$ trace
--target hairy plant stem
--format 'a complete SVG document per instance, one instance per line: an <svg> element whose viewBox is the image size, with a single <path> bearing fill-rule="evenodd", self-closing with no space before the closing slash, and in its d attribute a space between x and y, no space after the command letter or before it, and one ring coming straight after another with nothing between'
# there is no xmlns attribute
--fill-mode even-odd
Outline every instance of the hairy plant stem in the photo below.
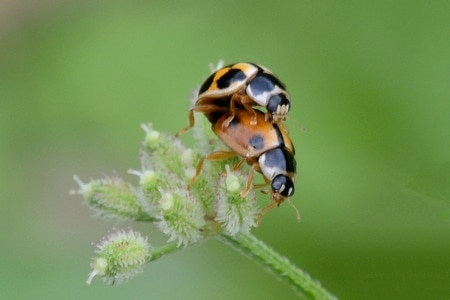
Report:
<svg viewBox="0 0 450 300"><path fill-rule="evenodd" d="M231 236L224 233L217 237L222 241L231 246L245 255L253 259L260 264L268 269L279 279L285 282L290 286L305 299L337 299L337 298L324 289L317 281L315 281L306 273L292 264L289 260L282 256L256 237L249 233L244 233L240 232L235 236Z"/></svg>
<svg viewBox="0 0 450 300"><path fill-rule="evenodd" d="M149 253L149 257L147 261L150 262L158 259L165 255L167 255L180 250L185 249L182 247L178 247L177 242L170 242L168 243L163 245L156 248L152 248Z"/></svg>

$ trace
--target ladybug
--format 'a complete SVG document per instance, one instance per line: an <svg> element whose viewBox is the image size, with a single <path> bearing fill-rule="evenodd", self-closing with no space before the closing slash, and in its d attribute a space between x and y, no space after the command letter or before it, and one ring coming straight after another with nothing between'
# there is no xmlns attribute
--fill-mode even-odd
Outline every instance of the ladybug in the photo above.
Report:
<svg viewBox="0 0 450 300"><path fill-rule="evenodd" d="M279 205L294 194L295 189L294 184L296 173L295 149L288 135L283 126L278 126L277 124L266 121L264 113L256 109L251 112L245 109L238 109L234 112L230 112L223 114L212 122L212 130L227 147L230 148L230 151L216 151L204 157L199 161L196 174L189 183L189 187L199 175L202 166L205 159L212 160L219 160L239 156L243 159L236 165L235 169L239 167L245 160L251 167L246 187L241 193L242 198L253 188L253 171L257 171L263 175L266 184L256 186L258 187L267 185L271 185L271 194L272 204L263 209L262 214L269 209ZM253 124L251 119L255 117L257 122ZM232 114L234 116L230 122L229 119Z"/></svg>
<svg viewBox="0 0 450 300"><path fill-rule="evenodd" d="M271 71L264 67L253 63L240 62L220 68L208 77L200 87L195 105L189 112L189 126L179 131L177 136L185 132L194 126L194 119L193 112L203 112L208 119L214 119L226 112L231 111L232 113L224 124L225 126L234 116L234 112L241 107L253 113L252 123L256 123L257 116L252 106L263 106L268 109L264 119L276 123L285 120L290 108L290 97L284 85Z"/></svg>

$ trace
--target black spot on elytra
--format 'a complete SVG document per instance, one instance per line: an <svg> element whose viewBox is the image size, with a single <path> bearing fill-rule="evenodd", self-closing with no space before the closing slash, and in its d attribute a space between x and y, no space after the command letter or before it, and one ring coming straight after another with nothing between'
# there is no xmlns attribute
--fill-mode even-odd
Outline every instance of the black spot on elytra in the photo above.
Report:
<svg viewBox="0 0 450 300"><path fill-rule="evenodd" d="M217 80L217 87L220 89L228 88L233 82L238 81L244 81L246 78L246 74L239 69L235 69L231 68Z"/></svg>
<svg viewBox="0 0 450 300"><path fill-rule="evenodd" d="M263 149L264 147L264 138L260 135L255 135L251 137L249 141L250 146L257 150Z"/></svg>
<svg viewBox="0 0 450 300"><path fill-rule="evenodd" d="M240 119L236 116L235 115L229 124L229 127L236 127L241 125L240 123Z"/></svg>
<svg viewBox="0 0 450 300"><path fill-rule="evenodd" d="M199 95L201 94L208 89L211 85L213 81L215 74L216 73L214 73L210 75L205 81L202 85L199 90Z"/></svg>

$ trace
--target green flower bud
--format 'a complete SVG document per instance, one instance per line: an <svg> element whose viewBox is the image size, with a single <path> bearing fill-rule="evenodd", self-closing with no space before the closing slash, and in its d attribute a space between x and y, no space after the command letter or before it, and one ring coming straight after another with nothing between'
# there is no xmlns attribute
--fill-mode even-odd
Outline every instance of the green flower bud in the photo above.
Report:
<svg viewBox="0 0 450 300"><path fill-rule="evenodd" d="M206 222L204 218L205 213L201 204L198 200L190 196L190 194L183 190L179 189L176 189L171 192L165 192L161 190L162 197L159 201L159 215L156 216L156 226L164 233L169 236L168 242L175 241L178 243L178 247L182 246L187 246L203 239L202 232Z"/></svg>
<svg viewBox="0 0 450 300"><path fill-rule="evenodd" d="M247 174L243 175L240 171L231 172L228 164L226 167L227 175L220 180L216 207L217 215L215 220L221 224L226 233L232 236L236 235L239 231L246 232L250 231L251 227L255 227L259 210L256 201L256 196L254 190L250 190L244 199L241 196L241 192L244 187L243 183L247 182Z"/></svg>
<svg viewBox="0 0 450 300"><path fill-rule="evenodd" d="M189 178L184 177L186 168L193 168L192 163L194 155L193 153L186 153L187 149L182 145L179 139L175 139L173 136L166 134L161 134L153 130L150 125L142 125L142 127L146 133L146 137L144 142L144 146L141 152L141 162L143 170L151 169L161 171L165 170L181 178L186 182Z"/></svg>
<svg viewBox="0 0 450 300"><path fill-rule="evenodd" d="M76 193L82 195L87 205L95 212L95 216L101 217L107 220L116 221L128 221L140 219L144 214L138 201L138 194L136 189L131 185L123 181L117 174L113 174L112 176L97 180L93 180L86 184L81 181L78 176L74 175L74 180L78 183L80 188Z"/></svg>
<svg viewBox="0 0 450 300"><path fill-rule="evenodd" d="M142 124L141 127L146 133L146 135L144 141L144 145L147 147L151 149L156 149L160 143L161 139L161 135L159 131L153 130L151 124Z"/></svg>
<svg viewBox="0 0 450 300"><path fill-rule="evenodd" d="M135 175L139 176L139 186L141 193L142 197L139 197L139 201L143 211L149 215L154 217L157 211L158 203L161 196L160 187L169 187L173 182L170 175L162 172L156 172L152 170L146 170L141 172L134 170L129 170L129 173ZM176 178L173 179L176 180Z"/></svg>
<svg viewBox="0 0 450 300"><path fill-rule="evenodd" d="M140 233L129 229L128 231L122 230L117 230L110 233L97 244L95 252L97 255L91 264L92 270L87 281L88 285L96 275L102 277L103 281L108 284L119 284L141 272L144 265L147 261L151 259L150 251L150 247L147 242L147 238L143 238Z"/></svg>

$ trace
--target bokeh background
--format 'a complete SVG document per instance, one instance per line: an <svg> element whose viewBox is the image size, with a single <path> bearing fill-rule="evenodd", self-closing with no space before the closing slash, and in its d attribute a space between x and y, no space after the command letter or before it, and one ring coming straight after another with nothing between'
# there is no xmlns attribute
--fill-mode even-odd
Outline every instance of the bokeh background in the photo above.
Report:
<svg viewBox="0 0 450 300"><path fill-rule="evenodd" d="M85 180L116 171L131 181L137 179L126 175L128 168L139 169L138 152L143 135L140 124L151 121L159 131L174 132L187 124L188 97L209 73L208 64L223 59L227 62L252 61L269 66L287 85L294 103L288 123L297 151L299 174L294 202L301 212L302 221L297 223L293 209L286 204L268 213L254 233L322 283L329 290L342 299L450 299L450 3L446 1L210 1L76 1L66 0L16 1L0 0L0 295L5 299L296 299L295 293L257 265L216 240L209 240L201 245L163 258L147 266L144 273L120 286L104 286L98 278L89 287L85 284L93 251L91 243L98 240L114 226L93 218L78 196L68 196L69 190L78 188L72 178L75 173ZM163 243L165 239L149 224L134 224L155 245ZM260 195L261 206L267 203L267 196Z"/></svg>

